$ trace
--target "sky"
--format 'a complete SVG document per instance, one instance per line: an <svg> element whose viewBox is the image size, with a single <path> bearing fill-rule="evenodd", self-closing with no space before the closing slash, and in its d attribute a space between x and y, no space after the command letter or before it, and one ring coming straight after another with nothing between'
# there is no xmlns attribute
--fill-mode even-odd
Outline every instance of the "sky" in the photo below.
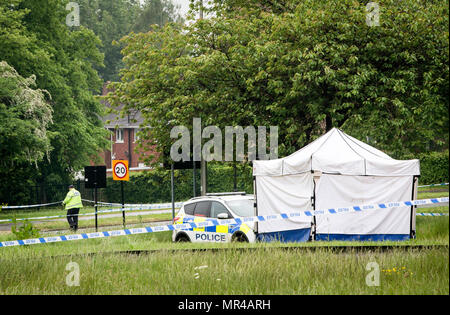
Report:
<svg viewBox="0 0 450 315"><path fill-rule="evenodd" d="M189 10L190 0L170 0L176 5L180 5L180 9L179 11L181 15L185 18L185 17ZM214 16L214 13L205 13L204 17L206 18ZM204 0L203 3L204 6L206 6L207 0ZM198 19L198 16L197 17Z"/></svg>
<svg viewBox="0 0 450 315"><path fill-rule="evenodd" d="M173 3L181 6L180 8L180 12L183 16L184 17L188 11L189 10L189 6L190 0L172 0Z"/></svg>
<svg viewBox="0 0 450 315"><path fill-rule="evenodd" d="M187 13L189 9L190 0L171 0L175 5L179 5L180 7L180 12L183 16L184 17ZM140 0L141 4L145 1L144 0Z"/></svg>

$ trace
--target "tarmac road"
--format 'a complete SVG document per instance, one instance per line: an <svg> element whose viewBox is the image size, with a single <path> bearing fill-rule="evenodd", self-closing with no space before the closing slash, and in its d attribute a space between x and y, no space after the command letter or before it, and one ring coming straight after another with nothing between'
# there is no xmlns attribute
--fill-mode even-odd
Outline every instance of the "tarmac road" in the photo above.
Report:
<svg viewBox="0 0 450 315"><path fill-rule="evenodd" d="M157 214L161 214L172 213L172 210L153 210L151 211L142 211L130 212L126 211L126 217L133 216L146 215ZM118 213L104 214L99 214L98 217L101 218L107 218L122 217L122 213L120 212L116 212ZM36 224L54 221L62 221L67 222L67 218L62 218L58 219L51 219L47 220L31 221L31 222ZM12 223L8 223L6 224L0 224L0 232L5 231L11 231L11 229ZM81 216L79 217L79 221L88 220L92 220L96 217L93 215L91 216ZM22 225L18 221L18 226ZM178 211L178 209L174 210Z"/></svg>

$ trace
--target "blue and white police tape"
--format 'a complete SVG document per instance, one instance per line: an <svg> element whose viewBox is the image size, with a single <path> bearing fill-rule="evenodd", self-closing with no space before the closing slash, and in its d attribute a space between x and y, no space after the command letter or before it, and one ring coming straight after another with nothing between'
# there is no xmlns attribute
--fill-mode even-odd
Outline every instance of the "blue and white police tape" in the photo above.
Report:
<svg viewBox="0 0 450 315"><path fill-rule="evenodd" d="M441 184L437 184L423 185L417 187L419 188L428 187L432 187L445 186L449 185L449 183L439 183Z"/></svg>
<svg viewBox="0 0 450 315"><path fill-rule="evenodd" d="M449 216L449 213L416 213L416 216L430 216L434 217L439 216Z"/></svg>
<svg viewBox="0 0 450 315"><path fill-rule="evenodd" d="M94 202L96 201L86 199L82 199L82 201L91 203L95 204L93 206L103 207L112 206L122 206L122 204L120 203L113 203L97 201L97 203ZM126 204L123 206L133 206L136 204ZM140 204L141 206L145 204Z"/></svg>
<svg viewBox="0 0 450 315"><path fill-rule="evenodd" d="M120 208L108 209L97 211L97 215L98 214L112 213L116 212L131 211L158 210L165 209L171 209L172 205L165 207L160 207L161 204L150 204L143 207L134 207ZM96 214L95 211L91 213L83 213L68 215L43 216L39 217L23 218L14 219L16 220L16 221L35 220L54 219L59 218L64 218L70 216L91 216ZM175 209L179 209L183 202L175 203ZM13 219L2 219L0 222L12 222L15 220Z"/></svg>
<svg viewBox="0 0 450 315"><path fill-rule="evenodd" d="M61 204L62 201L58 201L60 202L56 202L41 204L30 205L14 206L3 206L0 208L5 209L18 209L29 208L42 207L52 205Z"/></svg>
<svg viewBox="0 0 450 315"><path fill-rule="evenodd" d="M124 206L129 207L143 207L148 206L150 205L154 207L153 209L161 209L172 208L172 203L151 204L146 203L148 204L124 204ZM110 206L122 206L122 204L120 203L113 203L103 202L97 201L97 206L101 207ZM82 199L82 201L94 203L94 207L95 205L95 201L84 199ZM178 202L174 204L176 205L181 203L179 202Z"/></svg>
<svg viewBox="0 0 450 315"><path fill-rule="evenodd" d="M0 247L4 247L26 245L50 243L77 240L129 235L151 233L166 231L180 230L205 227L210 226L238 224L266 221L281 220L302 216L310 217L318 215L333 215L341 213L348 213L401 207L406 206L414 206L428 204L435 204L449 202L449 197L442 197L440 198L426 199L407 201L382 203L366 205L334 208L321 210L316 210L265 215L221 220L217 219L211 219L201 222L192 222L180 224L174 224L157 226L140 228L117 230L101 232L74 234L70 235L46 237L22 240L0 242Z"/></svg>

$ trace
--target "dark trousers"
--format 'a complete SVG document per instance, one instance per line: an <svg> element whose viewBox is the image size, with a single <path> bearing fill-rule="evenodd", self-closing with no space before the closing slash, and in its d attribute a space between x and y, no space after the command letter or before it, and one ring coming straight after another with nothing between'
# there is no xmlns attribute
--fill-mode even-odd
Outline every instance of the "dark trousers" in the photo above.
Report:
<svg viewBox="0 0 450 315"><path fill-rule="evenodd" d="M73 208L67 210L67 219L71 229L72 229L76 230L78 227L78 220L79 208Z"/></svg>

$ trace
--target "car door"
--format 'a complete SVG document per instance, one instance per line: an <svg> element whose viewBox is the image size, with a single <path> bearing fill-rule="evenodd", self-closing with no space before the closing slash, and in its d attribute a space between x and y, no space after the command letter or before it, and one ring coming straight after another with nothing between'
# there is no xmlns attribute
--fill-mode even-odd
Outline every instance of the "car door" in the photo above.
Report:
<svg viewBox="0 0 450 315"><path fill-rule="evenodd" d="M227 208L221 203L217 201L212 201L211 206L211 218L218 218L218 215L221 213L226 213L228 216L228 218L233 218L233 217Z"/></svg>
<svg viewBox="0 0 450 315"><path fill-rule="evenodd" d="M207 218L211 217L210 212L211 214L211 201L199 201L201 202L197 202L195 207L194 214L195 217L202 217Z"/></svg>
<svg viewBox="0 0 450 315"><path fill-rule="evenodd" d="M209 227L193 228L193 234L191 238L192 242L226 242L228 239L227 235L228 227L218 226L207 226ZM197 203L194 212L194 222L202 222L208 220L214 219L218 213L226 211L229 213L227 209L220 203L216 201L202 201Z"/></svg>
<svg viewBox="0 0 450 315"><path fill-rule="evenodd" d="M208 216L210 216L210 212L211 202L209 201L200 201L198 202L192 203L184 207L185 213L182 223L194 223L201 222L207 219ZM187 229L183 229L183 233L186 233L192 242L199 242L204 238L201 234L201 232L205 232L205 228L189 228Z"/></svg>
<svg viewBox="0 0 450 315"><path fill-rule="evenodd" d="M227 242L231 241L231 235L232 237L231 231L238 225L217 225L219 226L212 227L208 227L207 230L210 229L212 231L221 235L221 241L223 241ZM219 214L223 213L227 214L229 219L232 219L234 217L225 205L224 205L220 202L216 201L212 201L211 206L211 218L213 219L217 219Z"/></svg>

